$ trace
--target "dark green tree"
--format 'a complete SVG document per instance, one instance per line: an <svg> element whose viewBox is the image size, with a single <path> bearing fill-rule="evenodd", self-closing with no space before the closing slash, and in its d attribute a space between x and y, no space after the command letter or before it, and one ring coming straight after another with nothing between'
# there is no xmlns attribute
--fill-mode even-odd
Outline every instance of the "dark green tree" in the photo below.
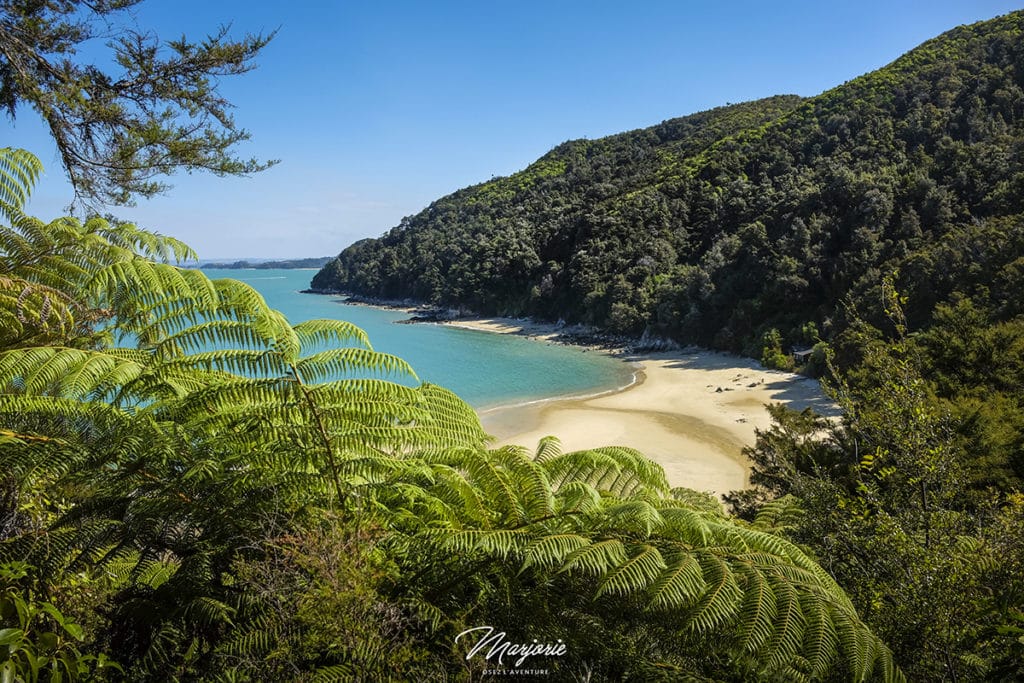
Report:
<svg viewBox="0 0 1024 683"><path fill-rule="evenodd" d="M847 372L835 382L834 396L845 412L841 423L774 407L775 426L758 434L757 446L750 450L753 489L728 496L735 510L747 517L782 500L796 500L802 513L791 515L785 532L790 539L811 550L848 593L860 612L890 646L911 680L950 681L1017 680L1024 672L1020 667L1024 599L1019 578L1024 562L1024 500L1018 492L979 488L969 469L977 455L962 437L963 422L924 375L929 357L908 333L903 311L907 302L897 295L889 278L882 285L883 305L894 333L889 340L859 319L852 325L862 356L855 372Z"/></svg>
<svg viewBox="0 0 1024 683"><path fill-rule="evenodd" d="M134 24L129 10L142 0L51 0L1 0L0 5L0 105L13 120L25 106L36 111L49 128L78 201L88 204L130 204L135 197L149 197L169 187L158 178L180 171L206 170L219 175L239 175L263 170L273 163L236 157L232 149L250 135L237 125L230 113L231 105L219 91L218 78L251 71L256 56L273 35L249 34L238 40L229 38L226 26L195 43L183 37L162 44L158 37ZM104 39L111 53L108 60L118 65L113 68L83 58L84 48L92 52Z"/></svg>

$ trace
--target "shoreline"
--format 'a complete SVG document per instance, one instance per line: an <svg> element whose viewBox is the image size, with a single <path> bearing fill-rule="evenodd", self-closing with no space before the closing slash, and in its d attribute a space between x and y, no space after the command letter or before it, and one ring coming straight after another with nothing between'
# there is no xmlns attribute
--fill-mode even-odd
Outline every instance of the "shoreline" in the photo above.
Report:
<svg viewBox="0 0 1024 683"><path fill-rule="evenodd" d="M496 445L518 444L531 450L543 436L558 436L564 451L614 445L633 447L664 468L670 484L719 495L748 486L750 468L741 450L755 443L755 429L766 429L772 424L764 404L781 402L799 410L810 407L822 414L837 414L835 407L823 394L817 381L800 375L762 368L755 360L692 347L668 351L638 351L590 346L636 366L632 384L586 396L556 397L478 410L485 429L497 439ZM470 330L527 336L534 339L557 342L564 328L527 321L498 318L471 318L441 323Z"/></svg>
<svg viewBox="0 0 1024 683"><path fill-rule="evenodd" d="M548 403L567 401L585 401L619 393L630 390L644 382L646 377L640 364L629 361L632 366L630 381L626 383L612 388L594 391L590 393L576 394L566 394L500 404L474 409L482 418L489 414L534 406L541 406Z"/></svg>
<svg viewBox="0 0 1024 683"><path fill-rule="evenodd" d="M838 408L824 395L817 380L792 373L766 369L753 359L691 346L683 348L663 340L628 339L600 333L588 326L557 324L491 316L433 315L438 311L407 301L369 301L356 298L345 303L405 312L411 318L397 322L418 324L431 323L479 332L520 335L532 340L578 347L584 352L597 351L632 365L632 381L626 385L583 395L556 396L476 409L486 431L496 438L495 446L515 444L532 450L544 436L557 436L564 452L604 446L626 446L637 450L663 467L670 486L690 488L717 496L749 486L749 463L741 451L756 442L755 430L764 430L772 426L765 404L782 403L800 411L808 407L823 415L839 416Z"/></svg>

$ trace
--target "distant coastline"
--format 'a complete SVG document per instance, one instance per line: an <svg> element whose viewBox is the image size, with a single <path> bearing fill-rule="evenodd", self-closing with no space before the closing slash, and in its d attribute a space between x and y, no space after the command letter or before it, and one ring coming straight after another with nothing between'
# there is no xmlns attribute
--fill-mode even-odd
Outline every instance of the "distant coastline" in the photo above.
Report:
<svg viewBox="0 0 1024 683"><path fill-rule="evenodd" d="M198 267L205 269L320 269L334 257L309 257L305 258L278 260L239 260L228 262L211 262L203 263Z"/></svg>
<svg viewBox="0 0 1024 683"><path fill-rule="evenodd" d="M364 306L407 313L410 318L396 321L401 324L429 323L494 332L510 333L531 338L542 337L545 342L615 353L625 353L680 350L680 346L674 341L658 337L637 337L607 333L589 325L546 322L540 322L525 318L511 318L496 316L480 316L470 311L428 304L410 299L395 299L387 300L351 294L343 291L308 288L299 291L304 294L342 297L346 305Z"/></svg>

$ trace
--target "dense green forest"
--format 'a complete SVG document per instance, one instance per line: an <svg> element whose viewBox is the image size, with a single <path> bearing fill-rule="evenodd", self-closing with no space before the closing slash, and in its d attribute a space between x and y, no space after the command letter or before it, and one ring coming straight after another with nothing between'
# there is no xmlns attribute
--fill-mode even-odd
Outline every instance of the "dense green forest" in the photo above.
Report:
<svg viewBox="0 0 1024 683"><path fill-rule="evenodd" d="M558 654L528 656L522 665L560 681L1015 681L1024 677L1024 228L1023 220L1024 14L1016 13L938 37L888 67L811 100L786 97L727 107L603 140L565 143L522 173L455 193L380 239L357 243L318 275L316 286L587 322L630 334L644 330L757 355L770 365L787 365L789 343L817 343L812 362L843 411L840 420L770 407L774 423L749 450L752 488L717 499L667 484L662 468L627 447L564 453L556 439L496 449L469 406L442 387L421 383L403 360L374 350L363 332L345 321L318 320L292 325L247 284L176 266L197 256L179 241L98 216L40 219L25 212L42 164L27 151L0 148L0 680L478 681L496 661L468 655L467 630L493 625L515 643L565 644ZM122 129L118 142L155 141L115 168L68 165L81 190L118 199L156 189L144 159L167 141L146 118L95 117L112 93L96 91L73 62L9 80L12 50L0 50L0 90L6 103L34 98ZM0 3L0 48L16 32L73 58L73 3ZM216 56L245 67L261 40L193 46L169 72L171 101L213 107L222 102L195 68ZM185 167L213 153L230 173L229 136L177 151ZM138 78L167 86L142 51ZM87 159L57 127L61 157ZM133 3L95 4L102 18Z"/></svg>
<svg viewBox="0 0 1024 683"><path fill-rule="evenodd" d="M759 357L764 334L777 327L785 344L813 341L812 328L828 339L847 326L846 302L853 302L872 322L880 322L879 274L899 271L897 286L911 297L906 313L915 329L931 320L937 304L984 291L985 311L1001 320L1021 312L1013 294L1020 291L1021 213L1024 209L1024 15L1018 13L955 29L918 47L888 66L809 99L785 96L719 108L624 134L562 143L524 171L462 190L440 199L380 237L355 243L313 278L313 288L391 299L409 298L464 307L482 314L520 315L593 324L613 332L647 332Z"/></svg>

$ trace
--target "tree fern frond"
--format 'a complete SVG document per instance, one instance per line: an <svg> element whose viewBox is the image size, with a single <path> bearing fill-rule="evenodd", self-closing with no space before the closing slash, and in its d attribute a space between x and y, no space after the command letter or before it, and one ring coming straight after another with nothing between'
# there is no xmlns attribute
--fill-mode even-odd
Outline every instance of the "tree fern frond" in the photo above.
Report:
<svg viewBox="0 0 1024 683"><path fill-rule="evenodd" d="M555 496L555 504L560 512L594 513L600 510L602 506L602 499L600 493L590 485L579 481L572 481L560 486Z"/></svg>
<svg viewBox="0 0 1024 683"><path fill-rule="evenodd" d="M322 382L349 376L354 373L359 375L392 376L415 379L415 375L410 366L398 357L366 349L352 347L331 349L303 357L294 366L305 382Z"/></svg>
<svg viewBox="0 0 1024 683"><path fill-rule="evenodd" d="M433 470L437 473L439 480L439 485L431 489L440 489L454 492L461 505L463 517L484 528L490 528L493 515L488 505L486 496L476 487L459 471L446 465L435 465Z"/></svg>
<svg viewBox="0 0 1024 683"><path fill-rule="evenodd" d="M660 508L659 513L662 520L664 533L698 547L704 547L712 545L715 541L715 520L708 517L707 513L676 505Z"/></svg>
<svg viewBox="0 0 1024 683"><path fill-rule="evenodd" d="M229 640L219 647L220 651L226 654L241 657L264 657L272 651L278 640L280 634L272 630L271 620L264 616L252 619L244 626L231 635Z"/></svg>
<svg viewBox="0 0 1024 683"><path fill-rule="evenodd" d="M814 675L822 678L827 672L829 667L836 658L839 642L832 611L833 607L829 604L817 593L805 592L800 595L801 608L806 622L804 637L800 650L808 661L809 668Z"/></svg>
<svg viewBox="0 0 1024 683"><path fill-rule="evenodd" d="M431 420L420 425L424 432L429 435L436 445L443 447L457 447L462 446L479 447L493 440L483 428L476 412L470 405L448 389L429 383L422 383L417 391Z"/></svg>
<svg viewBox="0 0 1024 683"><path fill-rule="evenodd" d="M202 596L189 601L182 609L182 617L187 620L196 622L204 625L231 624L235 609L221 601L208 597Z"/></svg>
<svg viewBox="0 0 1024 683"><path fill-rule="evenodd" d="M135 304L134 308L138 311L138 304L154 304L165 300L188 301L204 310L213 310L218 306L219 300L214 284L197 271L188 271L166 264L137 259L113 262L94 274L89 285L95 297L109 300L116 305Z"/></svg>
<svg viewBox="0 0 1024 683"><path fill-rule="evenodd" d="M180 262L199 259L197 253L186 244L172 237L140 229L133 224L119 223L112 225L104 219L94 218L86 223L86 229L100 234L112 243L132 252L140 254L144 257L165 262Z"/></svg>
<svg viewBox="0 0 1024 683"><path fill-rule="evenodd" d="M696 491L685 487L676 487L671 489L669 494L674 505L682 504L694 509L717 514L721 514L723 510L722 504L719 498L709 493Z"/></svg>
<svg viewBox="0 0 1024 683"><path fill-rule="evenodd" d="M645 544L639 547L639 551L625 562L620 564L607 572L597 588L596 596L606 594L629 595L643 592L650 586L666 567L665 561L657 547Z"/></svg>
<svg viewBox="0 0 1024 683"><path fill-rule="evenodd" d="M778 575L769 575L769 581L775 598L776 614L773 633L765 650L768 655L769 666L773 669L779 669L792 659L802 645L806 621L801 606L798 592L792 583L779 579Z"/></svg>
<svg viewBox="0 0 1024 683"><path fill-rule="evenodd" d="M349 683L352 681L357 680L354 667L348 664L338 664L320 668L315 671L312 679L313 683Z"/></svg>
<svg viewBox="0 0 1024 683"><path fill-rule="evenodd" d="M734 573L723 559L707 552L702 552L697 555L697 559L703 571L706 588L704 593L696 604L687 614L687 624L690 629L700 632L710 632L735 618L739 610L742 592L737 583Z"/></svg>
<svg viewBox="0 0 1024 683"><path fill-rule="evenodd" d="M405 405L426 409L423 393L418 389L400 384L372 379L346 379L324 382L309 386L309 392L321 406L355 404L361 401L392 401Z"/></svg>
<svg viewBox="0 0 1024 683"><path fill-rule="evenodd" d="M266 351L242 349L222 349L222 350L199 352L181 356L166 362L163 367L171 370L178 369L199 369L212 372L217 371L230 373L247 378L261 378L276 379L282 376L284 368L276 354Z"/></svg>
<svg viewBox="0 0 1024 683"><path fill-rule="evenodd" d="M525 520L526 513L519 498L515 483L504 469L494 462L485 454L473 452L466 460L464 465L474 484L482 489L490 502L491 506L509 522L519 523Z"/></svg>
<svg viewBox="0 0 1024 683"><path fill-rule="evenodd" d="M541 463L556 490L563 484L570 481L584 481L600 490L625 497L646 489L658 492L667 492L668 488L663 469L634 450L620 447L607 447L567 453L550 457Z"/></svg>
<svg viewBox="0 0 1024 683"><path fill-rule="evenodd" d="M777 612L775 595L768 580L763 573L750 566L740 565L737 571L742 583L743 596L737 632L737 642L740 649L753 653L760 651L766 644L773 633Z"/></svg>
<svg viewBox="0 0 1024 683"><path fill-rule="evenodd" d="M455 530L442 529L426 532L429 536L447 548L457 553L471 553L475 551L480 551L490 555L505 558L519 553L528 533L525 529L510 530L506 529L486 530Z"/></svg>
<svg viewBox="0 0 1024 683"><path fill-rule="evenodd" d="M0 383L24 393L58 395L73 398L84 398L100 390L106 390L129 383L138 378L145 368L121 355L112 355L105 352L55 347L38 347L26 349L19 349L0 353Z"/></svg>
<svg viewBox="0 0 1024 683"><path fill-rule="evenodd" d="M546 535L531 542L525 549L523 562L521 571L533 567L553 567L563 565L572 553L590 544L590 540L583 536L573 533Z"/></svg>
<svg viewBox="0 0 1024 683"><path fill-rule="evenodd" d="M695 603L699 595L704 591L706 584L700 564L692 554L673 549L666 553L666 567L648 589L649 605L654 608L665 609L674 609Z"/></svg>
<svg viewBox="0 0 1024 683"><path fill-rule="evenodd" d="M780 533L795 526L804 513L797 499L791 495L786 495L766 503L759 509L755 518L751 525L754 529L771 533Z"/></svg>
<svg viewBox="0 0 1024 683"><path fill-rule="evenodd" d="M660 528L664 525L664 521L658 509L645 500L626 500L621 502L615 501L606 508L602 526L606 524L610 527L626 531L633 531L644 537L650 536L654 530Z"/></svg>
<svg viewBox="0 0 1024 683"><path fill-rule="evenodd" d="M158 359L170 359L177 356L204 352L229 345L233 348L251 350L268 351L265 341L247 321L233 320L203 320L195 307L186 307L185 310L173 312L153 324L165 327L159 335L152 334L152 329L140 331L140 336L152 341L155 345L155 353ZM174 331L175 325L168 325L174 316L186 324Z"/></svg>
<svg viewBox="0 0 1024 683"><path fill-rule="evenodd" d="M295 333L305 349L317 350L339 346L349 347L354 344L366 350L373 350L369 339L362 329L346 321L323 319L314 319L299 323L294 326Z"/></svg>
<svg viewBox="0 0 1024 683"><path fill-rule="evenodd" d="M554 503L551 487L544 470L526 454L524 450L517 447L505 447L490 452L489 458L493 461L501 464L511 475L520 494L523 509L527 516L534 519L548 516L553 513Z"/></svg>
<svg viewBox="0 0 1024 683"><path fill-rule="evenodd" d="M539 440L533 459L537 462L541 462L557 456L562 453L561 442L556 436L545 436Z"/></svg>
<svg viewBox="0 0 1024 683"><path fill-rule="evenodd" d="M593 576L603 575L613 567L618 566L627 560L628 556L624 545L619 539L608 539L597 542L593 542L574 551L567 557L565 562L559 571L564 572L573 572L578 570Z"/></svg>
<svg viewBox="0 0 1024 683"><path fill-rule="evenodd" d="M0 215L13 222L12 214L19 212L25 207L34 185L43 170L42 164L37 157L22 149L6 147L0 149Z"/></svg>

